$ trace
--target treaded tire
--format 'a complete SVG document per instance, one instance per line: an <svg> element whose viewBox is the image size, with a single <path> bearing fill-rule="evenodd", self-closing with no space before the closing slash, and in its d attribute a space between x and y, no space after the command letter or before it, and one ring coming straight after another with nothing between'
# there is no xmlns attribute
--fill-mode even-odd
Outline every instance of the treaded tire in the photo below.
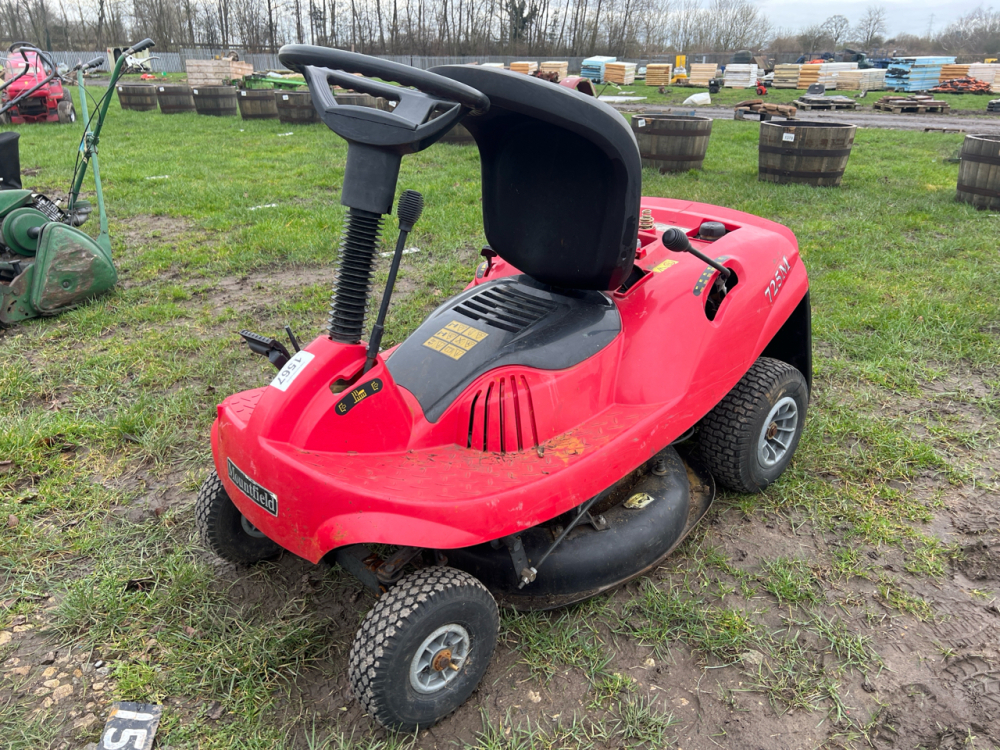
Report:
<svg viewBox="0 0 1000 750"><path fill-rule="evenodd" d="M243 527L243 516L229 497L217 472L213 470L201 486L196 502L196 526L202 542L218 557L237 564L251 564L275 557L281 552L281 546L266 537L251 536Z"/></svg>
<svg viewBox="0 0 1000 750"><path fill-rule="evenodd" d="M730 490L747 493L759 492L778 479L791 461L800 439L805 420L809 394L805 378L797 369L779 360L760 357L738 383L700 423L698 433L699 451L708 468L718 482ZM798 410L798 418L794 434L783 456L771 466L765 465L758 456L758 447L770 410L785 397L792 397Z"/></svg>
<svg viewBox="0 0 1000 750"><path fill-rule="evenodd" d="M484 585L468 573L444 566L420 569L404 578L378 600L375 606L366 616L354 640L349 657L349 675L352 691L365 710L384 726L405 731L428 728L462 705L479 684L489 664L496 645L499 626L499 614L496 602ZM468 632L471 643L467 656L454 680L432 694L421 694L411 685L410 667L424 640L439 628L457 623Z"/></svg>
<svg viewBox="0 0 1000 750"><path fill-rule="evenodd" d="M60 125L61 124L70 124L76 121L75 107L72 102L64 99L59 102L57 106L57 112Z"/></svg>

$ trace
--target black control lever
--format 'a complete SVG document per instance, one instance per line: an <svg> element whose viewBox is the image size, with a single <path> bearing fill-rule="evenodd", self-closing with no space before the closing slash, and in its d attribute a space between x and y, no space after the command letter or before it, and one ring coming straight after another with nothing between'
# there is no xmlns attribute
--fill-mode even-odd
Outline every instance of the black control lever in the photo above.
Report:
<svg viewBox="0 0 1000 750"><path fill-rule="evenodd" d="M260 335L247 330L240 330L239 334L246 342L252 351L265 357L279 370L291 359L291 355L281 342L275 339Z"/></svg>
<svg viewBox="0 0 1000 750"><path fill-rule="evenodd" d="M368 348L366 361L363 372L367 372L375 365L384 329L384 324L399 267L404 246L409 233L422 214L423 206L423 197L419 192L412 190L404 190L397 204L397 214L400 226L400 230L387 281L376 322L373 326L372 333Z"/></svg>
<svg viewBox="0 0 1000 750"><path fill-rule="evenodd" d="M691 245L688 236L681 230L675 227L671 227L663 232L661 239L663 245L669 250L676 252L687 252L693 255L715 269L719 271L724 282L728 280L731 273L731 270L695 249Z"/></svg>

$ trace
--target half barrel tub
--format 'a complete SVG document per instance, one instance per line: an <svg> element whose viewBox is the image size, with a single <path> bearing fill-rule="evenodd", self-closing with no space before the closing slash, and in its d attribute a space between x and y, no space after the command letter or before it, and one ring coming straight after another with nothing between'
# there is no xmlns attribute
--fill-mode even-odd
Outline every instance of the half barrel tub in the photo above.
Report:
<svg viewBox="0 0 1000 750"><path fill-rule="evenodd" d="M855 138L856 126L840 123L798 121L760 122L758 180L785 184L792 183L819 186L840 186Z"/></svg>
<svg viewBox="0 0 1000 750"><path fill-rule="evenodd" d="M165 84L156 86L158 103L162 114L172 114L196 111L194 99L192 93L191 87L183 84Z"/></svg>
<svg viewBox="0 0 1000 750"><path fill-rule="evenodd" d="M970 204L980 209L1000 210L1000 135L970 134L965 137L961 154L961 161L958 174L956 199Z"/></svg>
<svg viewBox="0 0 1000 750"><path fill-rule="evenodd" d="M280 122L288 124L310 123L319 122L319 116L312 104L311 95L307 92L299 92L274 90L274 96Z"/></svg>
<svg viewBox="0 0 1000 750"><path fill-rule="evenodd" d="M243 120L264 119L274 119L278 117L278 109L272 89L247 89L238 91L238 103L240 114Z"/></svg>
<svg viewBox="0 0 1000 750"><path fill-rule="evenodd" d="M631 122L632 130L638 143L643 168L656 168L662 173L687 171L693 169L702 169L712 129L712 120L708 117L663 115L633 115Z"/></svg>
<svg viewBox="0 0 1000 750"><path fill-rule="evenodd" d="M196 112L200 115L219 116L234 116L238 115L237 90L236 86L200 86L192 88L192 94L194 99Z"/></svg>
<svg viewBox="0 0 1000 750"><path fill-rule="evenodd" d="M470 145L474 143L472 135L463 124L459 122L446 132L439 142L444 143L448 143L458 145Z"/></svg>
<svg viewBox="0 0 1000 750"><path fill-rule="evenodd" d="M156 87L150 84L118 84L116 88L122 110L145 111L156 110L157 104Z"/></svg>

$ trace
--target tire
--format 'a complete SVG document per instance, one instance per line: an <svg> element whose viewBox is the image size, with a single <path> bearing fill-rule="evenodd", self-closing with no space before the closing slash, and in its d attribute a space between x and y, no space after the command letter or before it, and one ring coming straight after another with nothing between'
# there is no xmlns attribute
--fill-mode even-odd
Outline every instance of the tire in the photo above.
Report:
<svg viewBox="0 0 1000 750"><path fill-rule="evenodd" d="M71 101L62 100L58 103L57 110L60 125L61 124L70 124L75 122L76 120L75 108Z"/></svg>
<svg viewBox="0 0 1000 750"><path fill-rule="evenodd" d="M232 563L248 565L279 556L282 547L265 536L249 523L229 497L217 472L213 470L202 484L196 502L196 526L202 542L217 556Z"/></svg>
<svg viewBox="0 0 1000 750"><path fill-rule="evenodd" d="M479 684L491 660L498 638L499 616L496 602L484 585L471 575L453 568L438 566L419 570L405 577L380 599L365 618L354 640L349 657L349 675L352 691L365 710L385 727L409 732L430 727L462 705ZM450 663L458 666L457 671L435 665L449 663L443 649L453 647Z"/></svg>
<svg viewBox="0 0 1000 750"><path fill-rule="evenodd" d="M758 359L738 383L700 423L698 433L699 451L708 468L719 483L733 491L747 493L759 492L778 479L790 463L800 439L805 420L809 395L805 378L796 368L777 360L763 357Z"/></svg>

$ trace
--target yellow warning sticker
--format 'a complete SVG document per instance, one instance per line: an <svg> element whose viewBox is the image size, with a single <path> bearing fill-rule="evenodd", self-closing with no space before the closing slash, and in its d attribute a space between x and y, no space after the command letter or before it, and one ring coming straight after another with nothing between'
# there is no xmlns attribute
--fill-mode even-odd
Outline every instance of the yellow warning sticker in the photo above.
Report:
<svg viewBox="0 0 1000 750"><path fill-rule="evenodd" d="M676 264L679 261L667 259L656 266L652 270L653 273L659 273L667 269Z"/></svg>
<svg viewBox="0 0 1000 750"><path fill-rule="evenodd" d="M435 333L433 337L424 342L425 346L441 353L455 360L459 359L466 353L487 337L488 333L457 321L453 321Z"/></svg>

